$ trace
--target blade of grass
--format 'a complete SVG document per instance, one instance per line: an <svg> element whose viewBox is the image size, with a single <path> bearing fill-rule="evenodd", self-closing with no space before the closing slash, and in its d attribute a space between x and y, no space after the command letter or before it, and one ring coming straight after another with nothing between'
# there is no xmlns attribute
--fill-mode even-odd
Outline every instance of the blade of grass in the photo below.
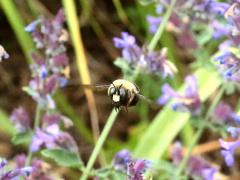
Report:
<svg viewBox="0 0 240 180"><path fill-rule="evenodd" d="M79 75L80 73L81 80L83 84L91 84L91 81L87 64L87 59L85 54L81 36L79 28L79 24L75 4L73 0L63 0L63 4L64 6L68 24L73 44L76 57L77 64ZM84 89L87 99L91 117L92 128L93 130L94 139L97 140L99 135L98 118L95 100L92 91L89 89Z"/></svg>
<svg viewBox="0 0 240 180"><path fill-rule="evenodd" d="M82 10L81 16L80 17L81 25L85 25L89 20L91 17L92 11L92 7L94 2L91 0L85 1L87 0L79 0L79 2L82 8L81 10Z"/></svg>
<svg viewBox="0 0 240 180"><path fill-rule="evenodd" d="M31 58L29 52L34 49L35 46L34 46L33 42L30 37L25 31L24 33L24 24L18 11L16 6L13 2L12 0L0 0L0 4L10 24L14 31L20 45L23 51L23 52L29 63L33 60Z"/></svg>
<svg viewBox="0 0 240 180"><path fill-rule="evenodd" d="M123 24L128 25L128 18L123 8L120 0L113 0L113 3L116 9L118 15Z"/></svg>
<svg viewBox="0 0 240 180"><path fill-rule="evenodd" d="M79 75L80 73L81 80L83 84L91 84L91 81L89 71L87 64L87 59L84 50L84 48L79 27L78 19L76 10L76 6L73 0L62 0L65 11L67 19L67 21L71 36L76 57L77 64ZM93 134L95 142L96 142L98 138L100 133L99 126L97 110L95 100L93 93L91 89L84 89L84 90L87 100L90 113L92 130L93 130ZM101 164L105 164L105 158L102 152L100 155L100 160Z"/></svg>

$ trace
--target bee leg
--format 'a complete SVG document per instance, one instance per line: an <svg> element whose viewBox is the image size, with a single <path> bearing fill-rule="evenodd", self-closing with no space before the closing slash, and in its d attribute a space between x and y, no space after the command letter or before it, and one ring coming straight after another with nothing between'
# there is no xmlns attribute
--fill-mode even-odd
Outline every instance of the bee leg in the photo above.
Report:
<svg viewBox="0 0 240 180"><path fill-rule="evenodd" d="M128 106L125 106L125 109L128 114Z"/></svg>
<svg viewBox="0 0 240 180"><path fill-rule="evenodd" d="M129 107L129 106L133 100L135 96L135 92L132 91L132 92L128 90L129 98L129 99L126 106Z"/></svg>

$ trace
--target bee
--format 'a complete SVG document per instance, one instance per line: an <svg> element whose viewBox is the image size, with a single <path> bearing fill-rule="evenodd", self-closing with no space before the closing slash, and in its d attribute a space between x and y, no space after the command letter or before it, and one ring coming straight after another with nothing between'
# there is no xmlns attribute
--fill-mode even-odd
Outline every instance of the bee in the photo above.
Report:
<svg viewBox="0 0 240 180"><path fill-rule="evenodd" d="M110 85L83 85L84 87L93 89L94 90L98 91L107 90L107 93L110 98L115 109L116 110L118 110L122 108L120 107L125 107L127 111L128 106L129 107L134 106L138 103L139 99L142 99L148 102L148 103L152 103L151 100L148 99L144 96L140 94L140 90L138 86L135 84L127 80L123 79L116 79L118 80L114 80Z"/></svg>

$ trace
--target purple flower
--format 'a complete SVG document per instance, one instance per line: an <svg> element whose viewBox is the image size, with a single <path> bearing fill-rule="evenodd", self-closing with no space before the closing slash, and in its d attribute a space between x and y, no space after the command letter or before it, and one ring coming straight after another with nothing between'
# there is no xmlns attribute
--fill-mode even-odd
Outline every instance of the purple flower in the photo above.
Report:
<svg viewBox="0 0 240 180"><path fill-rule="evenodd" d="M195 77L193 76L187 76L185 79L186 87L184 95L182 95L175 91L167 84L163 85L162 90L162 94L160 98L158 99L158 103L162 105L165 104L172 99L176 100L175 101L172 105L172 107L174 110L185 111L189 111L193 113L193 114L197 114L199 113L201 108L201 104L200 99L198 93L197 81Z"/></svg>
<svg viewBox="0 0 240 180"><path fill-rule="evenodd" d="M240 147L240 141L234 141L228 142L221 139L219 141L221 145L221 146L223 149L221 151L222 156L224 157L225 161L228 166L232 166L234 163L234 155L235 149Z"/></svg>
<svg viewBox="0 0 240 180"><path fill-rule="evenodd" d="M214 180L214 176L216 172L217 174L218 169L217 171L217 168L206 168L201 171L202 176L204 179L205 180Z"/></svg>
<svg viewBox="0 0 240 180"><path fill-rule="evenodd" d="M215 119L225 122L230 121L230 120L236 123L236 124L240 124L240 116L233 111L231 107L227 104L223 102L220 102L218 106L216 107L213 115Z"/></svg>
<svg viewBox="0 0 240 180"><path fill-rule="evenodd" d="M225 122L230 119L231 119L231 115L233 112L231 107L227 104L223 102L220 102L217 106L214 111L214 114L213 115L215 119Z"/></svg>
<svg viewBox="0 0 240 180"><path fill-rule="evenodd" d="M53 57L51 60L53 64L53 66L62 67L67 66L69 62L69 58L68 57L65 53L60 53L62 54L59 54Z"/></svg>
<svg viewBox="0 0 240 180"><path fill-rule="evenodd" d="M37 151L43 146L44 146L48 149L61 148L65 148L63 149L69 150L73 152L78 152L78 149L76 144L74 140L71 136L71 135L65 132L62 132L57 124L53 124L49 126L44 130L38 129L37 128L34 137L33 135L32 143L30 147L30 149L32 152L36 152Z"/></svg>
<svg viewBox="0 0 240 180"><path fill-rule="evenodd" d="M59 76L56 74L52 74L54 75L49 76L46 80L44 84L43 91L44 89L44 93L48 94L52 94L57 88L59 86L58 83Z"/></svg>
<svg viewBox="0 0 240 180"><path fill-rule="evenodd" d="M32 33L33 32L34 32L39 24L40 24L41 20L42 19L37 19L39 20L36 20L32 22L28 25L25 27L25 31L28 32Z"/></svg>
<svg viewBox="0 0 240 180"><path fill-rule="evenodd" d="M133 159L135 160L131 160L128 164L128 170L129 180L144 180L144 179L143 175L145 171L149 168L151 163L148 161L140 159Z"/></svg>
<svg viewBox="0 0 240 180"><path fill-rule="evenodd" d="M231 5L227 3L221 2L217 2L214 0L210 0L210 3L208 3L208 7L210 12L213 12L219 15L223 16L228 9L229 9Z"/></svg>
<svg viewBox="0 0 240 180"><path fill-rule="evenodd" d="M231 135L232 138L238 138L238 137L240 133L240 128L234 127L228 127L227 130Z"/></svg>
<svg viewBox="0 0 240 180"><path fill-rule="evenodd" d="M49 174L50 165L43 161L39 159L35 158L33 158L32 163L32 170L30 174L29 175L29 179L35 179L48 180L52 180L55 178L52 178ZM27 158L25 154L20 154L22 155L17 155L14 160L16 160L15 161L17 168L21 168L24 167Z"/></svg>
<svg viewBox="0 0 240 180"><path fill-rule="evenodd" d="M54 124L58 124L59 123L61 119L61 115L57 113L56 114L52 114L46 113L43 115L43 119L42 120L44 125L46 126L50 126Z"/></svg>
<svg viewBox="0 0 240 180"><path fill-rule="evenodd" d="M190 30L190 26L189 19L187 22L182 16L177 14L178 10L179 12L184 11L184 13L187 6L191 7L194 5L186 5L188 4L184 1L177 1L175 8L175 12L172 13L169 19L169 21L167 25L167 30L170 31L174 32L176 35L177 40L180 46L186 47L187 48L191 48L193 49L197 47L197 45L196 40L195 40L193 35ZM163 13L162 15L163 8L161 5L157 5L156 8L157 16L153 16L149 15L147 17L147 21L149 25L149 29L151 33L155 33L157 30L162 21L162 19Z"/></svg>
<svg viewBox="0 0 240 180"><path fill-rule="evenodd" d="M164 47L161 51L157 52L149 52L144 55L142 61L145 61L146 67L148 73L152 73L158 75L162 75L163 77L172 76L177 72L177 70L174 64L170 62L167 58L167 49L165 48Z"/></svg>
<svg viewBox="0 0 240 180"><path fill-rule="evenodd" d="M28 87L24 87L24 89L28 89L26 90L32 97L42 108L55 109L56 106L54 101L52 98L52 94L55 92L57 85L54 81L51 80L52 77L44 79L42 79L39 77L35 77L30 80L29 85Z"/></svg>
<svg viewBox="0 0 240 180"><path fill-rule="evenodd" d="M26 110L22 107L17 107L19 108L15 108L12 113L10 118L15 125L15 126L17 130L17 131L22 132L27 131L25 130L29 129L30 125L30 118Z"/></svg>
<svg viewBox="0 0 240 180"><path fill-rule="evenodd" d="M162 21L162 17L157 17L148 15L147 17L147 21L149 25L149 29L151 33L155 33L157 31L158 27Z"/></svg>
<svg viewBox="0 0 240 180"><path fill-rule="evenodd" d="M122 33L122 38L113 38L114 43L116 47L122 49L122 58L127 61L130 66L130 67L134 68L138 67L142 69L143 72L151 74L160 75L164 77L168 76L168 75L172 76L177 70L174 64L170 62L167 58L167 50L168 49L164 48L160 51L156 52L149 51L146 47L140 48L136 43L135 37L132 36L125 32Z"/></svg>
<svg viewBox="0 0 240 180"><path fill-rule="evenodd" d="M135 159L133 158L128 150L124 149L116 154L113 160L113 167L117 170L119 170L127 174L129 180L143 180L143 175L148 168L150 168L151 164L150 161L145 160L141 159Z"/></svg>
<svg viewBox="0 0 240 180"><path fill-rule="evenodd" d="M237 114L233 112L230 114L231 117L234 121L235 122L238 124L240 124L240 115Z"/></svg>
<svg viewBox="0 0 240 180"><path fill-rule="evenodd" d="M58 146L59 147L75 153L78 153L78 147L75 141L71 135L69 133L65 132L61 132L56 138L56 142Z"/></svg>
<svg viewBox="0 0 240 180"><path fill-rule="evenodd" d="M53 129L53 131L49 133L45 132L44 132L38 128L38 130L37 128L34 137L33 135L32 143L30 147L30 150L33 152L35 152L39 150L42 145L45 145L47 149L52 149L56 147L55 138L56 133L55 135L55 133L60 129Z"/></svg>
<svg viewBox="0 0 240 180"><path fill-rule="evenodd" d="M9 54L7 53L3 47L3 46L0 45L0 61L1 63L2 59L8 59L9 58Z"/></svg>
<svg viewBox="0 0 240 180"><path fill-rule="evenodd" d="M190 156L189 160L188 161L186 169L186 173L192 176L197 176L201 177L205 180L213 180L214 178L215 173L218 171L217 168L213 167L210 163L201 157L199 156ZM182 147L180 143L179 142L175 142L173 147L172 154L173 163L176 165L179 165L183 158L182 149Z"/></svg>
<svg viewBox="0 0 240 180"><path fill-rule="evenodd" d="M159 4L156 6L156 13L158 14L162 14L164 10L164 9L163 5Z"/></svg>
<svg viewBox="0 0 240 180"><path fill-rule="evenodd" d="M236 82L240 82L240 77L239 79L240 74L240 70L239 72L240 67L240 63L239 58L238 58L232 53L228 51L223 51L222 54L216 57L215 60L219 62L220 63L219 68L223 75L226 80L234 81Z"/></svg>
<svg viewBox="0 0 240 180"><path fill-rule="evenodd" d="M23 176L27 177L32 172L33 168L31 167L26 167L18 168L6 171L4 171L4 168L7 164L7 160L3 159L2 161L1 159L0 168L0 179L3 180L12 180L18 177L19 176Z"/></svg>
<svg viewBox="0 0 240 180"><path fill-rule="evenodd" d="M141 55L142 51L140 47L136 44L136 40L134 36L130 35L126 32L122 32L121 34L121 38L113 38L113 41L116 48L122 49L122 57L131 65L135 64L139 59Z"/></svg>
<svg viewBox="0 0 240 180"><path fill-rule="evenodd" d="M52 177L50 174L51 172L50 165L45 162L42 160L35 158L33 158L32 163L33 170L31 174L30 173L30 178L33 179L49 180L53 180L57 178L56 177Z"/></svg>
<svg viewBox="0 0 240 180"><path fill-rule="evenodd" d="M132 158L130 152L128 150L124 149L124 150L119 151L115 156L113 160L113 165L116 170L125 171L127 171L127 165L131 160Z"/></svg>
<svg viewBox="0 0 240 180"><path fill-rule="evenodd" d="M43 125L41 126L46 127L53 125L54 124L59 124L61 120L64 124L65 128L68 128L72 126L73 124L71 120L65 116L62 115L58 113L49 114L51 113L46 113L43 115L42 122L43 120Z"/></svg>
<svg viewBox="0 0 240 180"><path fill-rule="evenodd" d="M214 31L213 32L213 38L215 39L219 39L223 37L227 37L231 35L231 33L232 27L227 24L224 24L220 22L215 20L215 21L212 22L211 25L212 26Z"/></svg>
<svg viewBox="0 0 240 180"><path fill-rule="evenodd" d="M7 165L7 160L6 159L2 159L0 163L0 169L1 171L4 167L5 166Z"/></svg>
<svg viewBox="0 0 240 180"><path fill-rule="evenodd" d="M191 31L190 32L186 26L184 29L183 27L183 29L180 36L178 36L178 44L183 47L186 48L190 48L194 49L197 48L197 44Z"/></svg>

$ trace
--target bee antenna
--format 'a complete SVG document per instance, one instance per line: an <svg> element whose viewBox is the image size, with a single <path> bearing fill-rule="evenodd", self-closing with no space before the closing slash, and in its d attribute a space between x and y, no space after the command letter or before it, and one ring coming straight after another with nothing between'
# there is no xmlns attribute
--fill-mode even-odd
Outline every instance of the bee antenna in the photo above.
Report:
<svg viewBox="0 0 240 180"><path fill-rule="evenodd" d="M112 82L113 87L116 88L114 84Z"/></svg>

